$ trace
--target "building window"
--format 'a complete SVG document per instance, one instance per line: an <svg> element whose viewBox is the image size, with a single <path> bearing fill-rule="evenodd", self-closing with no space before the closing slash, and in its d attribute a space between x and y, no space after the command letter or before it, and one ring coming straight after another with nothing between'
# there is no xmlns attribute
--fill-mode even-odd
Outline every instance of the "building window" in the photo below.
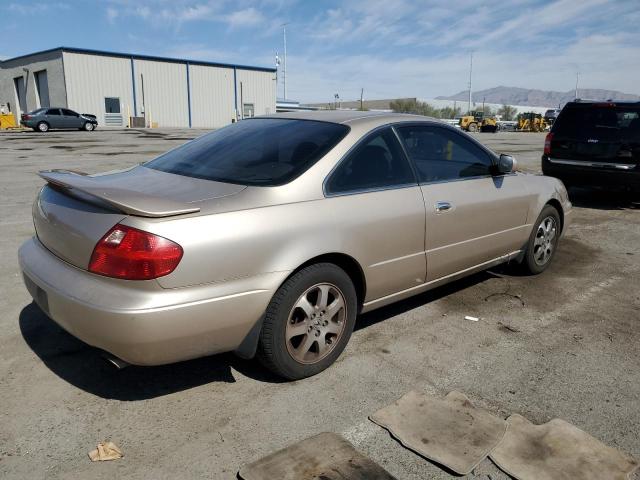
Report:
<svg viewBox="0 0 640 480"><path fill-rule="evenodd" d="M34 73L35 82L37 94L41 108L45 108L50 107L50 103L47 72L46 70L42 70Z"/></svg>
<svg viewBox="0 0 640 480"><path fill-rule="evenodd" d="M254 109L254 104L250 103L244 103L243 106L243 118L249 118L254 117L255 114Z"/></svg>
<svg viewBox="0 0 640 480"><path fill-rule="evenodd" d="M111 97L106 97L105 100L105 113L114 113L119 114L121 113L120 104L120 100L119 98Z"/></svg>

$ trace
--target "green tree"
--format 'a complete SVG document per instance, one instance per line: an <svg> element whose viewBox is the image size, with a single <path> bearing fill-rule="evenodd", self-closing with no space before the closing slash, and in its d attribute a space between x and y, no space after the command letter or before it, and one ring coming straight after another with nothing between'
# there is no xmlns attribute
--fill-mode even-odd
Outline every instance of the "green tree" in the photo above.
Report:
<svg viewBox="0 0 640 480"><path fill-rule="evenodd" d="M445 107L441 109L440 110L439 115L440 113L439 118L448 119L453 119L461 115L461 108L456 106L456 108L450 107Z"/></svg>
<svg viewBox="0 0 640 480"><path fill-rule="evenodd" d="M516 116L517 110L516 108L509 105L504 104L498 111L498 113L501 117L501 119L506 121L510 121L514 120Z"/></svg>
<svg viewBox="0 0 640 480"><path fill-rule="evenodd" d="M440 110L425 102L422 102L415 99L398 99L390 102L390 109L397 113L406 113L415 114L439 118L441 114Z"/></svg>

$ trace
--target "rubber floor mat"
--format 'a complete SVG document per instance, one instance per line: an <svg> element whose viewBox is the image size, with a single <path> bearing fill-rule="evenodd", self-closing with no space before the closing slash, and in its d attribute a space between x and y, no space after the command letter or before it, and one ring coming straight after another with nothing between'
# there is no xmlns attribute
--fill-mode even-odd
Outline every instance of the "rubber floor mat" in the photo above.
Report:
<svg viewBox="0 0 640 480"><path fill-rule="evenodd" d="M373 461L361 454L347 441L342 437L333 433L322 433L316 436L304 440L267 456L242 468L239 473L240 477L245 480L398 480Z"/></svg>
<svg viewBox="0 0 640 480"><path fill-rule="evenodd" d="M505 421L481 409L474 407L465 395L455 391L451 392L443 399L435 398L412 390L391 405L380 410L370 417L372 421L386 429L407 448L462 475L470 473L503 438L507 425Z"/></svg>
<svg viewBox="0 0 640 480"><path fill-rule="evenodd" d="M554 419L543 425L535 425L520 415L514 414L507 419L508 429L501 443L491 452L490 457L503 471L519 480L627 480L638 466L637 460L613 448L609 447L580 429L560 419Z"/></svg>

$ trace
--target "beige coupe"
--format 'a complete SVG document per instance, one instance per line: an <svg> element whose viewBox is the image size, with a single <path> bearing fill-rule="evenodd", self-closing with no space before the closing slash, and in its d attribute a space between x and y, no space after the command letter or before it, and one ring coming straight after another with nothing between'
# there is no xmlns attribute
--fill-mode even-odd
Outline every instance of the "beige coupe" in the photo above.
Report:
<svg viewBox="0 0 640 480"><path fill-rule="evenodd" d="M245 120L202 136L144 164L126 170L96 175L56 170L39 173L46 182L32 208L36 234L20 248L19 259L29 293L44 312L73 335L124 362L141 365L158 365L231 350L246 358L257 355L267 367L287 379L299 379L322 371L339 358L349 339L358 315L510 260L532 274L542 272L552 261L560 235L569 223L571 208L563 183L553 178L515 172L513 157L493 153L470 136L437 120L411 115L336 111L280 114Z"/></svg>

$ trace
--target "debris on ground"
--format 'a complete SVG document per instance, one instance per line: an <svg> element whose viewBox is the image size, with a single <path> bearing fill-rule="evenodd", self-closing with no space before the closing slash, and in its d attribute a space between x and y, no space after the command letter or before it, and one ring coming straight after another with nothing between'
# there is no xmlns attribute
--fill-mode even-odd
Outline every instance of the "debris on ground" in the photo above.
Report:
<svg viewBox="0 0 640 480"><path fill-rule="evenodd" d="M515 333L519 333L521 330L511 325L498 321L498 323L497 324L500 329Z"/></svg>
<svg viewBox="0 0 640 480"><path fill-rule="evenodd" d="M481 462L502 439L507 428L506 422L483 409L474 406L464 394L453 390L443 399L414 391L410 391L392 404L379 410L370 416L370 420L388 430L402 445L424 457L445 466L460 475L467 475Z"/></svg>
<svg viewBox="0 0 640 480"><path fill-rule="evenodd" d="M107 441L98 443L97 448L88 453L90 460L94 462L101 461L107 461L119 459L124 456L121 450L114 443L109 441Z"/></svg>
<svg viewBox="0 0 640 480"><path fill-rule="evenodd" d="M476 322L480 320L479 319L478 317L469 316L465 316L464 319L467 320Z"/></svg>

